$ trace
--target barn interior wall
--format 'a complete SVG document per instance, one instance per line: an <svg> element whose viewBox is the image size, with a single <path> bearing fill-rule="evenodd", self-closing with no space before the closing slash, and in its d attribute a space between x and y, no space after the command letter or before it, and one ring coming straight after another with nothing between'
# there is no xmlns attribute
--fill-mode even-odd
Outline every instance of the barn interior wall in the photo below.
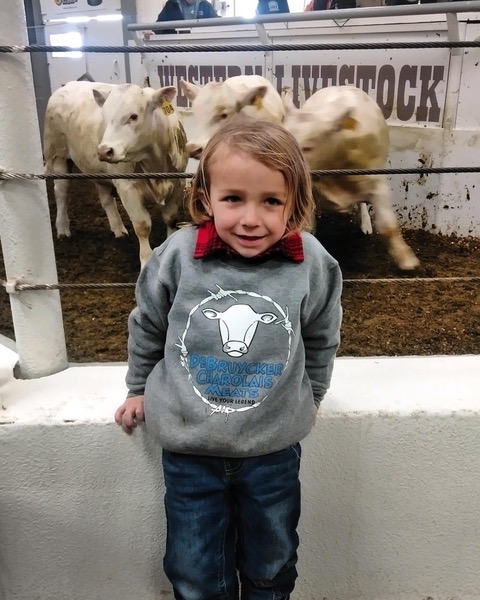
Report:
<svg viewBox="0 0 480 600"><path fill-rule="evenodd" d="M148 0L136 0L137 23L148 23L155 22L158 14L162 9L165 3L165 0L154 1Z"/></svg>
<svg viewBox="0 0 480 600"><path fill-rule="evenodd" d="M323 404L316 426L303 445L302 471L303 511L299 530L301 542L296 600L448 600L480 600L480 503L480 472L478 468L478 432L480 425L480 356L445 357L349 358L337 359L331 389ZM161 567L165 540L163 485L158 449L141 427L128 437L113 422L113 412L125 396L125 365L78 366L49 377L27 381L14 380L11 371L17 355L0 346L0 453L3 462L0 483L0 587L2 600L94 600L165 600L173 598Z"/></svg>

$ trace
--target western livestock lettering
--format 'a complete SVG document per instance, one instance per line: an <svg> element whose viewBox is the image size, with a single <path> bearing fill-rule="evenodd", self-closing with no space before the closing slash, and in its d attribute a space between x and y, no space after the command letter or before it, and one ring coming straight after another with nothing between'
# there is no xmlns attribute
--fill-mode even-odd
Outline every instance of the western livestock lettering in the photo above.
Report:
<svg viewBox="0 0 480 600"><path fill-rule="evenodd" d="M446 65L368 65L294 64L292 65L275 65L273 72L273 82L280 94L287 87L292 89L294 103L298 106L319 89L334 85L354 85L362 89L377 101L386 119L394 117L403 122L413 121L436 124L440 122L443 99L443 95L439 96L438 85L446 79ZM237 75L263 75L262 65L192 65L157 65L160 87L172 85L178 87L178 81L183 78L199 85L204 85L210 81L221 81ZM179 90L176 104L180 107L188 107L187 98Z"/></svg>

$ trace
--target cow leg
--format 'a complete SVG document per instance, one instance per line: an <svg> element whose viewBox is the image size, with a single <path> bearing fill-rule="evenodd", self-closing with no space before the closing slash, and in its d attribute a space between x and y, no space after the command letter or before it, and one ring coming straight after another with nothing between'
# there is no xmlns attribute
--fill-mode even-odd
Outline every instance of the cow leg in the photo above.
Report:
<svg viewBox="0 0 480 600"><path fill-rule="evenodd" d="M419 266L420 262L412 250L406 243L402 237L392 205L390 195L390 188L387 179L382 176L374 176L377 178L375 184L372 189L369 199L374 208L375 221L376 229L386 242L390 254L400 269L405 270L411 270Z"/></svg>
<svg viewBox="0 0 480 600"><path fill-rule="evenodd" d="M137 183L131 180L117 180L115 185L122 203L132 223L136 235L139 241L139 249L141 268L143 267L150 256L152 251L149 241L149 237L151 232L151 219L150 215L143 205L143 198L142 187L137 185Z"/></svg>
<svg viewBox="0 0 480 600"><path fill-rule="evenodd" d="M110 184L95 183L101 204L107 216L111 230L114 234L116 238L118 238L128 234L118 210L116 200L113 194L115 188Z"/></svg>
<svg viewBox="0 0 480 600"><path fill-rule="evenodd" d="M373 233L373 229L371 220L368 208L368 205L364 202L360 202L358 205L360 225L360 228L363 234L369 235Z"/></svg>
<svg viewBox="0 0 480 600"><path fill-rule="evenodd" d="M64 236L69 237L71 236L70 227L70 223L68 215L68 208L70 180L55 180L54 185L54 193L56 205L56 219L55 223L57 235L59 238ZM62 157L56 157L48 166L48 171L55 174L64 174L70 172L67 159Z"/></svg>
<svg viewBox="0 0 480 600"><path fill-rule="evenodd" d="M165 223L167 230L167 236L171 235L177 228L179 208L185 196L185 182L177 182L165 181L162 193L164 200L159 204L163 222Z"/></svg>

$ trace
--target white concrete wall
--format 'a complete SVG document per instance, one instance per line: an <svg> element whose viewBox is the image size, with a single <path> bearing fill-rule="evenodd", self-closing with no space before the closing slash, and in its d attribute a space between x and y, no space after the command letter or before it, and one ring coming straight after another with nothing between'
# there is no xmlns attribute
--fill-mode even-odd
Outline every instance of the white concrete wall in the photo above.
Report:
<svg viewBox="0 0 480 600"><path fill-rule="evenodd" d="M304 444L300 574L295 600L480 600L480 356L453 357L338 359L333 381L316 427ZM152 445L141 428L128 438L113 422L113 412L124 396L124 365L74 367L50 377L27 381L13 380L11 373L16 354L0 347L0 455L2 459L0 482L0 600L151 600L172 597L161 567L165 534L159 449Z"/></svg>

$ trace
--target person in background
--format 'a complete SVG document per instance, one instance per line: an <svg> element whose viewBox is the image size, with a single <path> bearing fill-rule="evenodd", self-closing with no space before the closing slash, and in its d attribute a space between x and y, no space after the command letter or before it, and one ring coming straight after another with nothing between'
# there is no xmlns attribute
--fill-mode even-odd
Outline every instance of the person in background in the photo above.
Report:
<svg viewBox="0 0 480 600"><path fill-rule="evenodd" d="M256 13L260 15L263 14L271 14L288 13L290 12L287 0L259 0L256 10Z"/></svg>
<svg viewBox="0 0 480 600"><path fill-rule="evenodd" d="M145 419L141 433L155 438L157 463L163 462L167 531L164 570L173 587L175 600L289 600L297 577L298 522L301 508L300 483L301 442L314 426L321 401L329 388L334 360L340 339L342 275L338 263L312 234L305 232L312 227L315 209L309 170L296 139L280 125L253 119L226 124L207 142L190 193L188 208L195 226L183 227L156 248L140 274L136 289L137 306L129 317L127 399L116 412L115 421L129 434Z"/></svg>
<svg viewBox="0 0 480 600"><path fill-rule="evenodd" d="M210 2L206 0L167 0L163 8L157 18L157 22L214 18L219 16ZM175 33L176 30L155 29L153 33Z"/></svg>
<svg viewBox="0 0 480 600"><path fill-rule="evenodd" d="M421 1L415 0L385 0L384 2L385 6L390 6L405 5L430 3L436 3L437 0L419 0Z"/></svg>
<svg viewBox="0 0 480 600"><path fill-rule="evenodd" d="M452 2L459 1L461 0L384 0L385 7L386 6L392 6L405 5L418 4L435 3L441 1L448 1Z"/></svg>
<svg viewBox="0 0 480 600"><path fill-rule="evenodd" d="M305 11L314 11L336 9L355 8L357 7L356 0L312 0L306 5Z"/></svg>

